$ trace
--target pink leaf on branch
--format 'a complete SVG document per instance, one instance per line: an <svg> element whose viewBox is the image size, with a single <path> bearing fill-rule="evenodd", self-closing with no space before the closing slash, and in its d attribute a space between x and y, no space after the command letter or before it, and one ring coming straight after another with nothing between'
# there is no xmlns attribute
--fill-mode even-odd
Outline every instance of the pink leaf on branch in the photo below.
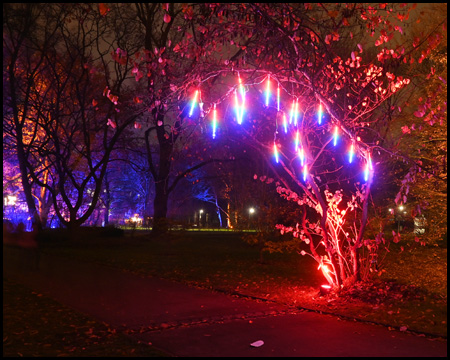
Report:
<svg viewBox="0 0 450 360"><path fill-rule="evenodd" d="M115 129L117 125L116 124L114 121L108 118L108 120L107 125L108 125Z"/></svg>

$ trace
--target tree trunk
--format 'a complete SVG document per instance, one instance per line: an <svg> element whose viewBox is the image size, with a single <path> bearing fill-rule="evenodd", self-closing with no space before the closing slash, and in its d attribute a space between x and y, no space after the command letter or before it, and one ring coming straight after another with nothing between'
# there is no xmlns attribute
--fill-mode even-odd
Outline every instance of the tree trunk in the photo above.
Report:
<svg viewBox="0 0 450 360"><path fill-rule="evenodd" d="M168 231L167 215L168 203L168 195L167 190L164 185L164 183L157 183L155 187L154 210L154 215L152 233L155 234L160 234L164 233Z"/></svg>
<svg viewBox="0 0 450 360"><path fill-rule="evenodd" d="M105 227L109 225L109 204L105 207L104 218L104 225Z"/></svg>
<svg viewBox="0 0 450 360"><path fill-rule="evenodd" d="M351 255L353 266L353 277L355 282L361 281L361 276L360 261L359 250L356 246L352 246L351 249Z"/></svg>
<svg viewBox="0 0 450 360"><path fill-rule="evenodd" d="M39 204L39 211L40 219L42 226L42 228L47 228L48 218L49 213L52 205L52 203L51 199L46 198L45 203Z"/></svg>
<svg viewBox="0 0 450 360"><path fill-rule="evenodd" d="M363 206L361 220L361 225L359 231L358 236L354 245L351 249L351 253L353 264L353 274L355 281L361 281L361 275L360 258L359 249L361 246L363 237L367 223L368 215L368 210L370 195L371 186L373 178L373 173L371 172L368 180L366 184L366 189L365 189Z"/></svg>
<svg viewBox="0 0 450 360"><path fill-rule="evenodd" d="M231 210L230 206L230 202L228 200L227 205L227 211L226 218L227 228L230 229L232 228L231 220L230 215L231 214L230 210Z"/></svg>

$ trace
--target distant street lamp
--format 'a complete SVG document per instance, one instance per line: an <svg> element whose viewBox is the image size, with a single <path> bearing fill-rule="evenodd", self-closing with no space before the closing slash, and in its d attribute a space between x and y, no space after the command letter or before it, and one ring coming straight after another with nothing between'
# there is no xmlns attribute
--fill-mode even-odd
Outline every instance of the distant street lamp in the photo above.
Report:
<svg viewBox="0 0 450 360"><path fill-rule="evenodd" d="M403 216L402 213L404 209L404 207L405 206L401 205L397 208L400 210L398 216L397 214L398 226L398 234L400 231L400 225L401 217Z"/></svg>
<svg viewBox="0 0 450 360"><path fill-rule="evenodd" d="M203 209L200 209L199 212L199 228L201 225L201 219L203 211Z"/></svg>
<svg viewBox="0 0 450 360"><path fill-rule="evenodd" d="M255 214L255 209L252 207L250 208L249 209L249 216L248 227L250 230L250 226L251 216L254 212Z"/></svg>

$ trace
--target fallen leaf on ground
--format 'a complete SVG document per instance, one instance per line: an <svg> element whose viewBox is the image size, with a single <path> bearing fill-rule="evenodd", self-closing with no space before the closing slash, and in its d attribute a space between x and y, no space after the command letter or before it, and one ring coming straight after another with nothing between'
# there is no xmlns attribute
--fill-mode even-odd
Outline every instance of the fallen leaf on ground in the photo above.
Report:
<svg viewBox="0 0 450 360"><path fill-rule="evenodd" d="M259 347L263 345L265 343L261 340L257 340L259 341L256 341L250 344L250 346L255 347Z"/></svg>

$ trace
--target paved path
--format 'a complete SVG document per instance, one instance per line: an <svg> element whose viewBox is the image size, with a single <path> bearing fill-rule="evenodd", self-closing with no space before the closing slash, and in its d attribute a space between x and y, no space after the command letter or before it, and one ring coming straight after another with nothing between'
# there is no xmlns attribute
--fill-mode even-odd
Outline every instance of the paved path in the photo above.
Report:
<svg viewBox="0 0 450 360"><path fill-rule="evenodd" d="M12 278L73 308L125 331L141 341L150 342L156 347L174 356L303 356L344 356L349 357L384 356L413 356L426 357L447 356L447 341L434 340L398 331L389 331L386 327L339 319L335 316L323 315L291 308L278 304L240 298L216 292L190 287L161 279L136 276L114 268L42 254L37 269L31 252L4 246L3 265L4 276ZM265 343L258 348L249 345L259 339Z"/></svg>

